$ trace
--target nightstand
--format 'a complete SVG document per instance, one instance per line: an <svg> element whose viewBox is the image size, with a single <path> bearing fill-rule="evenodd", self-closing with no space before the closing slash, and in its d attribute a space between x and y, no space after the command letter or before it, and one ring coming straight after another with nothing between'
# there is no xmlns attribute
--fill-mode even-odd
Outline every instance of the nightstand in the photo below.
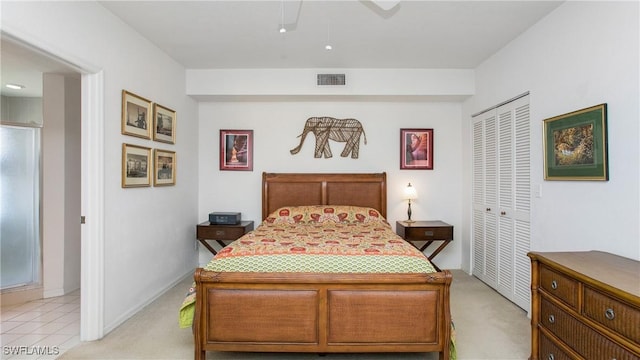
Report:
<svg viewBox="0 0 640 360"><path fill-rule="evenodd" d="M236 240L248 232L254 230L254 221L243 221L238 224L232 225L224 225L212 224L208 221L197 225L197 229L196 238L211 252L216 256L217 252L206 240L215 240L221 247L225 247L227 245L224 241L232 241Z"/></svg>
<svg viewBox="0 0 640 360"><path fill-rule="evenodd" d="M437 249L427 256L430 261L450 243L453 239L453 226L439 220L433 221L416 221L412 222L400 221L396 221L396 233L401 237L423 252L435 241L443 241ZM416 243L420 243L425 242L420 248Z"/></svg>

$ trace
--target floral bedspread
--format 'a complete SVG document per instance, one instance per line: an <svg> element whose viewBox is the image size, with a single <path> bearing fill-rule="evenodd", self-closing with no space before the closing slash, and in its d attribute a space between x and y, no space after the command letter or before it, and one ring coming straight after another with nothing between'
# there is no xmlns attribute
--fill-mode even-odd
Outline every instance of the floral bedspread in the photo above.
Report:
<svg viewBox="0 0 640 360"><path fill-rule="evenodd" d="M264 220L256 229L230 244L220 251L204 269L219 272L304 272L327 273L423 273L436 272L435 268L421 252L395 234L388 222L375 209L349 206L305 206L280 208ZM195 297L195 286L193 286L182 305L180 312L180 327L190 327L193 316Z"/></svg>

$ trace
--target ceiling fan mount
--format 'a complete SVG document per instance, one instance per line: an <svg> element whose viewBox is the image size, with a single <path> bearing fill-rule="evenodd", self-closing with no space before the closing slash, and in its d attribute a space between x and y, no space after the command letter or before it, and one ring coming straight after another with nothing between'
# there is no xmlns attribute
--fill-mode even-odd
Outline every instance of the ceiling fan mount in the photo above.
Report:
<svg viewBox="0 0 640 360"><path fill-rule="evenodd" d="M370 0L371 2L380 8L385 11L388 11L392 9L400 3L400 0Z"/></svg>

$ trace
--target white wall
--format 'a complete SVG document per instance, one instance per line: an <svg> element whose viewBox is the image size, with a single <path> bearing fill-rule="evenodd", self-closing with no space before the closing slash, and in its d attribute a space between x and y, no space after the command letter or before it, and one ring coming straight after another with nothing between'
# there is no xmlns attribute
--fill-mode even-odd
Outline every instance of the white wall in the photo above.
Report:
<svg viewBox="0 0 640 360"><path fill-rule="evenodd" d="M80 82L78 77L69 77L58 74L43 74L43 101L44 123L42 135L42 171L42 253L43 297L60 296L80 288L81 247L80 230L80 204L81 200L80 181Z"/></svg>
<svg viewBox="0 0 640 360"><path fill-rule="evenodd" d="M465 145L464 152L465 172L463 230L463 267L470 269L471 149L471 115L526 91L530 91L532 147L532 187L542 187L542 197L533 199L531 216L532 224L531 249L539 251L601 250L640 260L639 121L639 2L579 2L569 1L562 5L476 69L476 95L464 103L463 110ZM586 181L543 181L542 120L601 103L608 103L608 139L610 180L606 182Z"/></svg>
<svg viewBox="0 0 640 360"><path fill-rule="evenodd" d="M25 97L7 96L1 95L1 104L0 108L2 121L38 125L42 124L42 97Z"/></svg>
<svg viewBox="0 0 640 360"><path fill-rule="evenodd" d="M81 276L81 227L80 223L81 209L81 82L78 76L65 76L65 169L65 181L64 185L65 199L64 210L65 216L64 261L64 290L65 294L80 288Z"/></svg>
<svg viewBox="0 0 640 360"><path fill-rule="evenodd" d="M326 101L320 96L314 100L298 101L292 96L289 100L265 101L252 101L250 96L246 101L230 102L204 102L200 104L199 157L200 161L199 214L201 221L207 220L208 213L214 211L240 211L243 219L254 220L257 225L261 218L261 172L388 172L388 218L395 229L395 220L406 220L407 202L400 197L404 188L409 181L416 187L419 197L412 205L412 218L417 220L438 219L454 224L456 241L459 236L461 172L460 104L447 102L401 101L392 102L370 101ZM289 150L297 146L306 119L312 116L328 116L357 119L363 124L368 144L361 140L359 159L339 157L345 143L330 142L333 158L314 158L315 136L308 136L299 154L291 155ZM254 131L254 168L252 172L219 170L219 129L249 129ZM434 128L434 170L400 170L400 128ZM434 260L442 268L460 268L460 242L454 241ZM206 249L201 249L200 263L208 261L211 256Z"/></svg>
<svg viewBox="0 0 640 360"><path fill-rule="evenodd" d="M305 96L313 97L314 102L330 96L352 96L367 97L368 101L381 97L401 96L403 101L412 97L434 97L438 98L451 97L459 100L474 93L474 71L469 69L203 69L188 69L187 74L187 94L205 98L211 96L294 96L298 98ZM345 74L345 86L317 86L317 74L328 74Z"/></svg>
<svg viewBox="0 0 640 360"><path fill-rule="evenodd" d="M43 119L42 142L42 177L43 181L41 197L42 201L42 219L41 223L42 229L42 248L43 294L44 298L63 295L64 243L64 212L65 194L64 189L65 173L59 169L64 169L65 163L64 150L65 146L64 89L64 77L54 75L43 77L43 92L48 94L47 98L43 100Z"/></svg>
<svg viewBox="0 0 640 360"><path fill-rule="evenodd" d="M95 2L2 2L2 29L9 34L85 69L102 70L104 75L104 216L104 328L107 333L173 284L191 272L196 263L196 254L194 250L195 226L197 219L198 148L197 139L197 107L195 101L184 94L185 72L182 67ZM177 111L176 145L165 144L127 136L121 134L121 92L123 88ZM177 186L121 189L121 143L127 143L176 151L177 159ZM83 119L84 124L96 119ZM88 243L94 239L82 239Z"/></svg>

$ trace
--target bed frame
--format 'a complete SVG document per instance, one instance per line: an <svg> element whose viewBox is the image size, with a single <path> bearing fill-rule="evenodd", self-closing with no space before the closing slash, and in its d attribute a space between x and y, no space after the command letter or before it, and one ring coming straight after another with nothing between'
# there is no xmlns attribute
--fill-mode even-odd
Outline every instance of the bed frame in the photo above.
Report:
<svg viewBox="0 0 640 360"><path fill-rule="evenodd" d="M194 323L195 359L205 360L208 351L341 353L392 352L439 352L440 360L449 359L451 331L451 320L449 299L452 276L449 271L425 274L342 274L306 273L234 273L212 272L197 268L195 274L197 296ZM281 206L308 205L352 205L373 207L386 217L386 173L366 174L287 174L263 173L262 219Z"/></svg>

